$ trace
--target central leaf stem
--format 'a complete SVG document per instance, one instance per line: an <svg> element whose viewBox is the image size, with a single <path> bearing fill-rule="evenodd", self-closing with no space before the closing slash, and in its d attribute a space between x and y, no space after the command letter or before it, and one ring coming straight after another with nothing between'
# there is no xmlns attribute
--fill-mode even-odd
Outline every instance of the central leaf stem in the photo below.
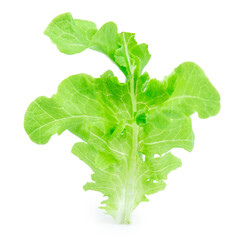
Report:
<svg viewBox="0 0 239 240"><path fill-rule="evenodd" d="M135 201L135 175L137 159L138 136L138 126L135 119L135 115L137 111L136 93L134 76L133 71L134 73L134 69L131 63L125 38L125 35L123 34L124 45L127 61L130 74L130 93L132 105L132 111L131 115L132 119L131 128L131 153L129 158L127 162L128 162L128 171L124 195L124 202L123 207L121 210L120 219L120 223L127 224L129 224L131 220L132 213L134 209Z"/></svg>

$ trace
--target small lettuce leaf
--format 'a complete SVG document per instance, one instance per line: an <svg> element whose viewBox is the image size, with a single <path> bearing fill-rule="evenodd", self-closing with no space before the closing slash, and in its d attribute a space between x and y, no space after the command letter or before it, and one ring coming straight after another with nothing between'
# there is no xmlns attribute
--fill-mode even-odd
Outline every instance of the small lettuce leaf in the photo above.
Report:
<svg viewBox="0 0 239 240"><path fill-rule="evenodd" d="M97 30L96 26L93 22L82 20L77 20L73 19L71 13L65 13L60 15L53 19L53 20L48 26L44 32L48 36L49 36L53 43L55 43L60 51L66 54L74 54L79 53L83 51L88 48L91 40Z"/></svg>
<svg viewBox="0 0 239 240"><path fill-rule="evenodd" d="M191 119L189 118L185 118L183 119L175 120L171 121L164 129L155 128L153 124L146 124L141 130L139 134L139 150L146 155L157 154L161 155L169 151L174 148L182 148L188 151L192 151L194 144L194 134L192 130Z"/></svg>
<svg viewBox="0 0 239 240"><path fill-rule="evenodd" d="M142 44L138 45L135 39L135 34L131 33L124 32L120 34L119 35L118 39L119 45L120 46L115 52L115 61L118 65L120 69L124 72L127 77L128 81L132 75L136 78L141 74L144 68L147 64L151 56L148 51L148 47L146 44Z"/></svg>
<svg viewBox="0 0 239 240"><path fill-rule="evenodd" d="M157 181L164 180L168 179L167 178L168 173L176 169L182 165L181 160L170 153L168 153L160 157L159 157L148 159L148 162L151 174L151 177Z"/></svg>
<svg viewBox="0 0 239 240"><path fill-rule="evenodd" d="M93 37L90 43L90 48L97 51L102 53L109 57L110 59L114 61L114 54L116 50L117 48L118 50L117 38L118 40L118 31L117 26L116 24L112 22L107 22L109 23L104 24L99 30Z"/></svg>

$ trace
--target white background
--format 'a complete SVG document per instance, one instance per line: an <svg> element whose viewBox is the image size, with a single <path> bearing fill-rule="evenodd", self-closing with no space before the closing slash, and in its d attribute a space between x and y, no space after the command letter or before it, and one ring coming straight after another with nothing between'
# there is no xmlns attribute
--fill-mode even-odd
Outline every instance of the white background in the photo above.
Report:
<svg viewBox="0 0 239 240"><path fill-rule="evenodd" d="M239 90L239 34L239 8L236 0L217 1L203 0L196 1L176 0L161 1L153 0L142 1L118 0L75 1L71 0L9 1L0 2L0 21L1 27L0 42L0 102L1 110L0 127L0 240L36 240L117 239L206 240L219 239L239 240L239 234L239 120L238 96ZM84 192L82 187L90 178L90 169L70 152L72 145L79 140L65 131L60 137L54 135L47 145L36 145L30 141L23 127L24 114L27 107L36 97L43 95L50 97L56 90L59 83L69 75L84 72L96 77L111 68L123 82L123 76L105 56L92 51L70 56L60 53L43 32L50 21L58 14L71 11L73 17L94 21L99 26L108 21L113 21L118 24L119 31L135 32L138 43L147 42L152 58L146 69L152 77L160 79L172 72L174 68L184 61L193 61L200 65L221 95L221 110L218 116L205 120L198 119L196 113L194 117L195 147L191 154L181 150L173 151L183 160L183 166L170 174L165 190L149 197L151 202L142 204L134 211L132 225L118 225L98 207L102 197L99 192Z"/></svg>

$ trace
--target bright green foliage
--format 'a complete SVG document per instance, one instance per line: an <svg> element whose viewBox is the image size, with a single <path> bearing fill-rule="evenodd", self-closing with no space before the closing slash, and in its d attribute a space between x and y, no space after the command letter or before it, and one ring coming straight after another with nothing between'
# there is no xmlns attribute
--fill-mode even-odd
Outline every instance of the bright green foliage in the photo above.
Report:
<svg viewBox="0 0 239 240"><path fill-rule="evenodd" d="M147 44L137 44L134 33L118 33L116 25L111 22L104 24L98 31L95 24L88 21L73 19L70 13L65 13L55 18L44 32L57 46L60 51L66 54L72 54L79 53L88 48L103 53L113 61L125 75L126 83L120 83L112 71L108 71L98 78L94 78L86 74L73 75L66 79L59 85L57 93L50 98L40 97L31 103L25 115L25 129L31 140L39 144L44 144L48 142L52 135L61 133L67 129L85 142L77 142L72 148L72 152L88 165L93 170L92 181L83 186L85 190L93 190L101 192L107 199L103 201L101 207L119 223L129 223L134 209L141 201L147 201L146 195L152 194L165 188L168 173L181 165L181 161L169 152L172 148L183 148L188 151L193 150L194 138L190 115L196 112L201 119L216 115L220 108L220 97L200 67L191 62L184 63L179 66L167 77L162 81L151 79L147 73L142 71L150 59Z"/></svg>

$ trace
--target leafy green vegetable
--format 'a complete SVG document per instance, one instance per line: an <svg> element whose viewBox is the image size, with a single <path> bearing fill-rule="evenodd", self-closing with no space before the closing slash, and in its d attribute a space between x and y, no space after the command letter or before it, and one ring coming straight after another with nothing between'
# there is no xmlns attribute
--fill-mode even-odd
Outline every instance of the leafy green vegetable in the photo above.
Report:
<svg viewBox="0 0 239 240"><path fill-rule="evenodd" d="M105 23L98 31L95 24L88 21L73 19L70 13L65 13L57 17L50 23L45 32L60 51L66 54L78 54L88 48L103 53L113 61L125 75L126 83L120 83L117 77L109 70L97 78L84 74L73 75L66 79L59 85L57 93L50 98L40 97L31 103L27 110L24 123L26 132L34 143L46 144L53 134L61 134L66 129L84 141L76 143L71 151L93 170L92 181L83 186L85 190L93 190L101 192L107 199L103 201L101 207L119 223L130 223L132 212L140 202L149 200L145 196L164 189L168 173L182 165L180 159L171 154L170 150L174 148L183 148L188 151L192 151L194 142L194 135L192 129L190 115L196 112L201 119L216 115L220 108L220 96L199 66L191 62L186 62L175 68L173 72L162 81L151 79L147 73L142 71L150 59L147 45L136 43L135 34L123 32L118 34L117 26L112 22Z"/></svg>

